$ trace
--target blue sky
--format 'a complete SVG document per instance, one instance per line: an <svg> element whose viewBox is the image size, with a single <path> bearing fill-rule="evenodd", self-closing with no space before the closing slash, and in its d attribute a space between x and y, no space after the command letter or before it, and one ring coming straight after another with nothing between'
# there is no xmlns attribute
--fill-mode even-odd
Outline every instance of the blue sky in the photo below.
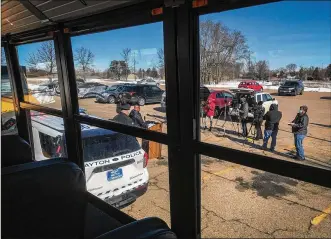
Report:
<svg viewBox="0 0 331 239"><path fill-rule="evenodd" d="M268 60L271 69L282 67L290 63L294 63L300 66L316 66L321 67L331 63L331 1L287 1L283 2L262 5L255 7L245 8L213 14L201 15L200 20L206 20L219 21L231 29L239 30L245 35L248 44L250 48L254 53L255 60ZM163 23L154 23L141 26L133 27L111 31L80 36L72 38L72 43L73 49L83 46L90 49L95 55L94 66L102 71L107 68L111 60L115 60L121 59L120 53L123 48L131 48L136 55L138 63L137 68L141 67L144 68L156 66L158 60L156 52L158 48L163 48ZM41 43L35 43L36 44L23 45L19 47L19 59L24 65L29 52L34 52Z"/></svg>

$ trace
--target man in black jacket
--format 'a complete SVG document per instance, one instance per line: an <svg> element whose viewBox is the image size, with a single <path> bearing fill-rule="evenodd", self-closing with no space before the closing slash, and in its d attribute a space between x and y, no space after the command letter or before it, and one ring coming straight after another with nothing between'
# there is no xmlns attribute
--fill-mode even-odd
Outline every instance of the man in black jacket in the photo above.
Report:
<svg viewBox="0 0 331 239"><path fill-rule="evenodd" d="M140 107L139 105L135 105L133 111L132 109L129 115L129 116L132 120L136 126L144 128L147 128L147 126L142 117L140 111Z"/></svg>
<svg viewBox="0 0 331 239"><path fill-rule="evenodd" d="M127 115L129 115L130 106L131 108L130 104L125 103L121 103L119 104L118 105L118 109L120 110L118 114L113 118L113 120L118 122L122 124L129 125L133 126L134 124L131 118Z"/></svg>
<svg viewBox="0 0 331 239"><path fill-rule="evenodd" d="M247 137L247 121L249 106L247 102L247 101L246 97L243 97L239 100L241 100L241 105L239 109L239 115L242 127L243 132L242 133L243 137Z"/></svg>
<svg viewBox="0 0 331 239"><path fill-rule="evenodd" d="M296 154L293 158L300 160L305 160L303 144L303 139L306 137L307 133L307 129L309 122L309 118L307 114L308 107L304 105L300 107L299 112L291 123L288 124L292 126L292 133L294 133L294 138L296 150Z"/></svg>
<svg viewBox="0 0 331 239"><path fill-rule="evenodd" d="M278 132L279 127L279 123L282 117L282 113L279 111L278 110L278 105L274 104L271 104L269 111L266 113L265 118L266 119L265 126L263 144L263 148L266 149L267 149L267 147L268 141L271 135L272 140L270 150L273 151L274 151L276 144L276 140Z"/></svg>
<svg viewBox="0 0 331 239"><path fill-rule="evenodd" d="M265 110L263 106L263 101L259 101L257 105L255 106L254 107L254 122L253 122L255 126L256 130L256 138L254 139L258 140L263 139L263 136L261 127L263 120L263 118Z"/></svg>

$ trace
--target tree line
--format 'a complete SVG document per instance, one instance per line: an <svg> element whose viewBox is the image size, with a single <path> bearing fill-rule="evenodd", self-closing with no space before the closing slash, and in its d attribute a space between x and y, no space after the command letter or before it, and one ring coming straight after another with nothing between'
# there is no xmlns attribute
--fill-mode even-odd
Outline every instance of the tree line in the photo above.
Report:
<svg viewBox="0 0 331 239"><path fill-rule="evenodd" d="M306 80L331 80L331 68L330 64L325 67L299 67L294 63L287 64L286 66L275 70L270 70L269 64L267 60L263 60L255 61L253 52L249 48L246 37L240 31L230 29L222 23L209 20L200 22L200 74L202 83L216 83L223 81L240 78L250 78L260 80L266 80L272 77L283 78L290 76ZM74 50L74 56L76 72L77 77L85 78L89 75L95 75L104 78L110 78L120 80L127 80L129 75L133 74L134 78L142 78L146 77L163 78L165 73L164 62L164 53L163 48L157 49L157 58L152 67L147 69L138 68L140 52L129 48L125 48L120 51L121 59L112 60L106 70L102 71L95 69L93 64L95 56L90 49L84 47L80 47ZM42 43L35 53L29 54L27 61L27 65L30 73L44 71L43 73L52 75L56 67L56 63L54 47L52 41ZM43 71L39 66L43 62Z"/></svg>
<svg viewBox="0 0 331 239"><path fill-rule="evenodd" d="M299 67L295 64L291 63L285 66L275 70L270 70L268 61L265 60L255 61L253 52L249 48L246 37L239 31L230 29L222 23L209 20L200 23L200 71L201 81L208 84L239 78L250 78L260 80L266 80L272 77L282 78L290 76L304 80L331 80L331 67L330 63L327 67Z"/></svg>
<svg viewBox="0 0 331 239"><path fill-rule="evenodd" d="M122 49L121 54L122 59L118 60L112 60L109 65L109 67L105 70L103 72L94 68L94 64L95 54L89 49L84 47L80 47L74 50L74 56L76 76L78 78L82 77L84 79L88 76L97 76L103 78L110 78L120 80L124 79L127 80L130 74L134 74L134 78L154 77L152 78L164 77L164 54L163 49L158 49L157 52L158 62L151 68L143 69L141 68L137 69L139 52L133 51L129 48ZM26 61L28 69L28 73L30 76L47 75L53 75L56 71L56 60L54 46L50 40L42 43L35 53L30 53Z"/></svg>

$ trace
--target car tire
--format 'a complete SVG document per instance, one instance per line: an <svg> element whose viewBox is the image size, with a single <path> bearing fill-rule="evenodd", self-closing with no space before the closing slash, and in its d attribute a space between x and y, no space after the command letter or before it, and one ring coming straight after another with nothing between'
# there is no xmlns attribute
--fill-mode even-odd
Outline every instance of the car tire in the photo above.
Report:
<svg viewBox="0 0 331 239"><path fill-rule="evenodd" d="M139 97L138 101L137 101L139 106L144 106L146 102L146 101L143 97Z"/></svg>
<svg viewBox="0 0 331 239"><path fill-rule="evenodd" d="M109 96L107 101L108 101L109 104L114 104L116 99L115 98L114 96Z"/></svg>
<svg viewBox="0 0 331 239"><path fill-rule="evenodd" d="M303 89L300 93L300 95L303 95Z"/></svg>

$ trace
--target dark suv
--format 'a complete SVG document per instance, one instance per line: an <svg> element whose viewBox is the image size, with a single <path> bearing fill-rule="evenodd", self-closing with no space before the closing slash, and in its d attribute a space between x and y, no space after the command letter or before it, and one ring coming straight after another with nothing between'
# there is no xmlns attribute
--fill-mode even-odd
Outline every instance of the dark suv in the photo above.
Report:
<svg viewBox="0 0 331 239"><path fill-rule="evenodd" d="M125 92L131 93L132 94L134 90L133 90L135 85L131 84L120 84L116 85L108 86L105 91L102 92L96 96L96 102L103 103L114 103L118 102L119 99L121 94L122 94Z"/></svg>
<svg viewBox="0 0 331 239"><path fill-rule="evenodd" d="M295 96L299 94L302 95L304 91L304 86L302 81L285 81L285 83L279 87L278 92L278 94L279 96L284 95L291 95Z"/></svg>
<svg viewBox="0 0 331 239"><path fill-rule="evenodd" d="M158 87L153 85L134 85L131 90L133 91L129 94L132 96L130 101L132 105L133 104L138 104L141 106L145 105L147 103L160 103L162 98L162 95L164 91Z"/></svg>

